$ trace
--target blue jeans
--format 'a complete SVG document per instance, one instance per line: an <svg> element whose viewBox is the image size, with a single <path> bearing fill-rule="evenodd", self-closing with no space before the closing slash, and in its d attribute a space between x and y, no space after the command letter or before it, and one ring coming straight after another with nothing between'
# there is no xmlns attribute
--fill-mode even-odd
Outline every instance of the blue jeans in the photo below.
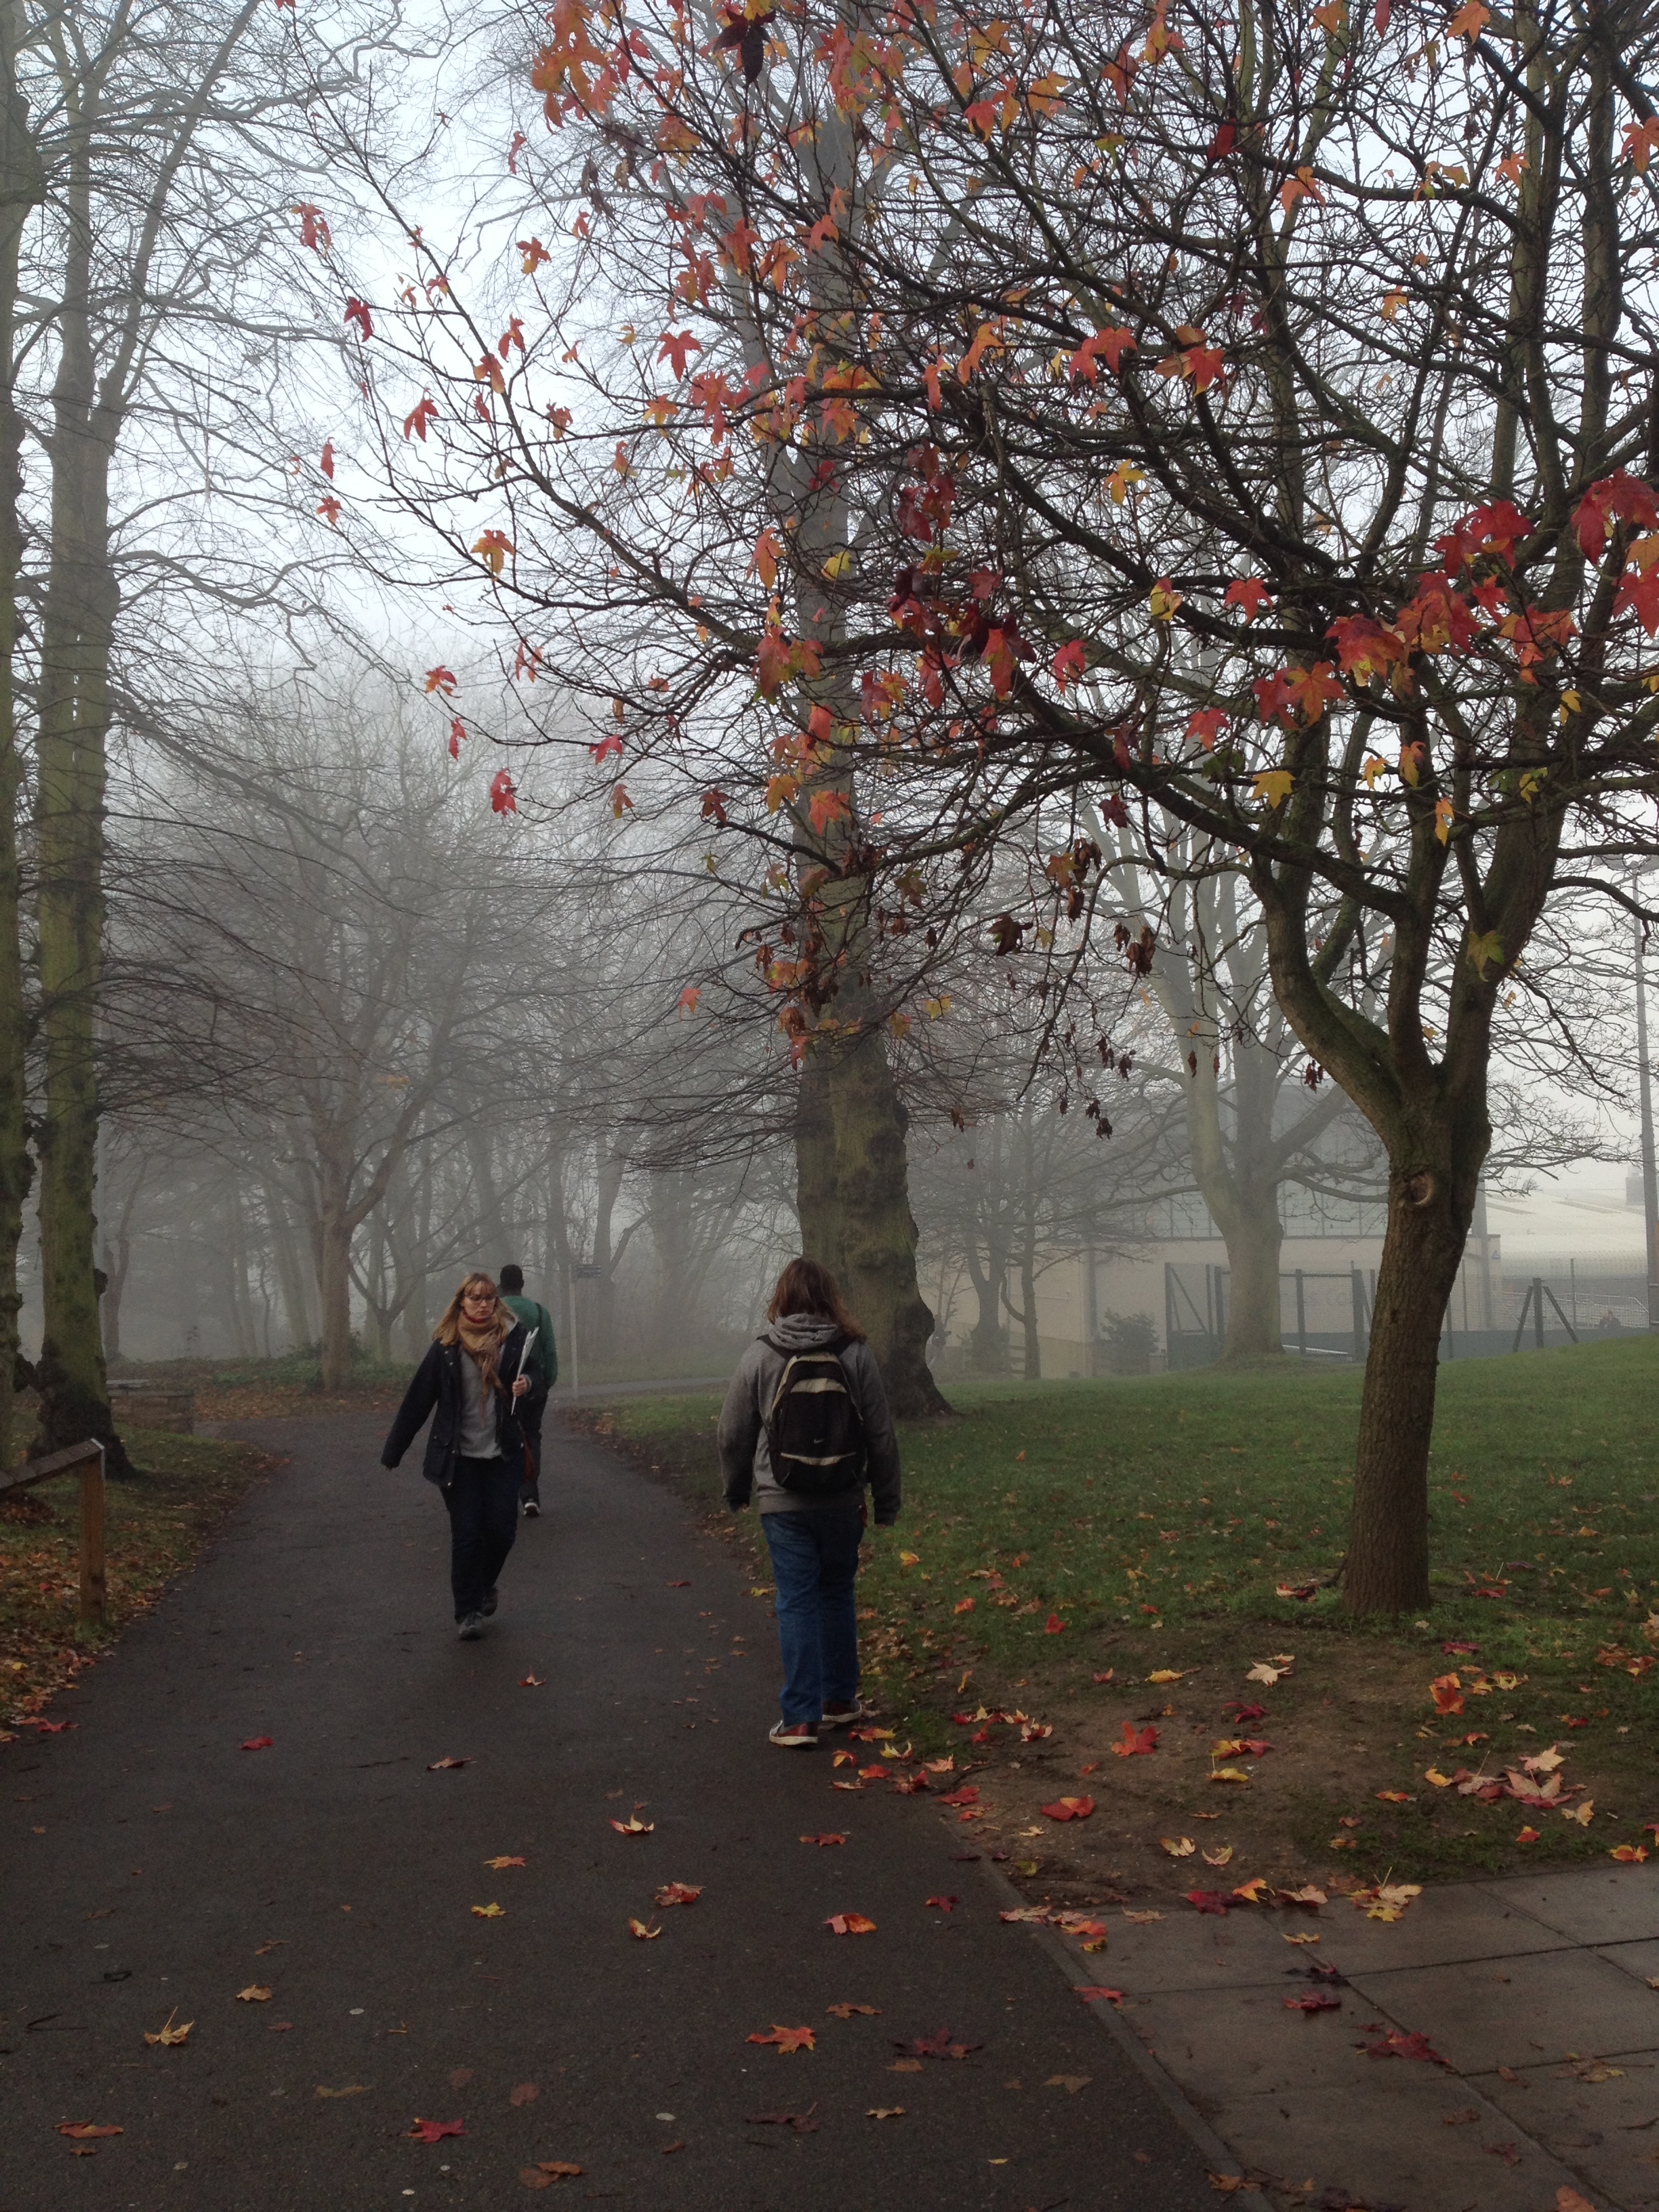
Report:
<svg viewBox="0 0 1659 2212"><path fill-rule="evenodd" d="M819 1721L824 1704L851 1705L858 1697L859 1680L854 1588L865 1514L861 1496L856 1501L805 1510L764 1513L760 1516L775 1573L776 1618L785 1680L779 1704L785 1723Z"/></svg>

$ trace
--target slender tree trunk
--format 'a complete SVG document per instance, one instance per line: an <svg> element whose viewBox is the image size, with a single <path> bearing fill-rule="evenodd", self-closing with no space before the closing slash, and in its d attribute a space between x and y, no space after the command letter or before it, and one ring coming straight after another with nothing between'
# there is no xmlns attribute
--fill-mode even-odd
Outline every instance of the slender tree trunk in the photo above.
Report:
<svg viewBox="0 0 1659 2212"><path fill-rule="evenodd" d="M1036 1279L1033 1244L1028 1240L1022 1249L1020 1265L1023 1310L1020 1316L1023 1332L1022 1372L1024 1380L1034 1381L1042 1379L1042 1358L1036 1308Z"/></svg>
<svg viewBox="0 0 1659 2212"><path fill-rule="evenodd" d="M1345 1602L1352 1612L1398 1613L1429 1604L1427 1467L1434 1413L1439 1341L1445 1309L1462 1255L1468 1220L1444 1176L1420 1171L1391 1176L1387 1229L1378 1274L1363 1395L1348 1549L1343 1578Z"/></svg>
<svg viewBox="0 0 1659 2212"><path fill-rule="evenodd" d="M109 442L93 422L98 398L90 335L91 239L89 156L84 132L78 132L70 155L64 298L59 319L60 358L52 394L52 543L41 635L37 784L38 923L43 1055L43 1109L37 1142L40 1164L40 1222L44 1325L39 1372L44 1445L50 1450L94 1435L104 1442L110 1472L131 1472L114 1429L106 1385L95 1281L96 1021L102 962L104 832L109 662L118 598L107 537Z"/></svg>
<svg viewBox="0 0 1659 2212"><path fill-rule="evenodd" d="M284 1200L273 1184L267 1182L264 1187L264 1205L270 1243L291 1350L300 1352L313 1341L314 1336L305 1269Z"/></svg>
<svg viewBox="0 0 1659 2212"><path fill-rule="evenodd" d="M27 1140L27 1028L21 939L21 896L17 820L24 777L16 729L13 665L18 631L17 589L22 556L22 536L17 510L21 485L21 455L23 426L14 399L19 245L29 208L43 197L43 182L25 105L16 88L15 63L21 27L18 0L0 0L0 1469L10 1465L13 1456L17 1364L20 1358L18 1254L32 1170Z"/></svg>
<svg viewBox="0 0 1659 2212"><path fill-rule="evenodd" d="M352 1229L343 1206L325 1202L318 1230L318 1275L321 1321L320 1344L320 1382L325 1390L338 1390L349 1385L351 1369L351 1342L349 1297Z"/></svg>

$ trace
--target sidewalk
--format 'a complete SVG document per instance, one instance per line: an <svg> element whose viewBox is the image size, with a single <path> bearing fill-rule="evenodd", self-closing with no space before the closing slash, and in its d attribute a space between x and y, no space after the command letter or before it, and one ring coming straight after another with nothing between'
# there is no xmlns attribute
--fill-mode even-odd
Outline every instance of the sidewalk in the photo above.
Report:
<svg viewBox="0 0 1659 2212"><path fill-rule="evenodd" d="M1620 2212L1659 2208L1659 1871L1645 1867L1599 1869L1425 1891L1395 1924L1376 1924L1337 1897L1315 1917L1236 1910L1224 1920L1178 1908L1154 1923L1111 1923L1109 1981L1125 1993L1121 2015L1236 2154L1237 2172L1293 2187L1304 2204L1407 2207L1408 2212L1552 2212L1560 2187ZM1446 2062L1365 2054L1390 2033L1421 2033ZM1316 1991L1340 2000L1340 2009L1304 2014L1286 2008L1286 1997ZM1310 1966L1337 1969L1341 1984L1309 1978ZM1285 1936L1316 1933L1317 1945L1288 1946Z"/></svg>

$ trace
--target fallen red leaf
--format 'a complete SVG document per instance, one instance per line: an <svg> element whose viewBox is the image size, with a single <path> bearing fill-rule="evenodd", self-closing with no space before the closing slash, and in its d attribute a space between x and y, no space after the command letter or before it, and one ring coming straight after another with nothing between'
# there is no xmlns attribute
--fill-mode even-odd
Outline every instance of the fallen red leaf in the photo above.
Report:
<svg viewBox="0 0 1659 2212"><path fill-rule="evenodd" d="M1234 1719L1236 1724L1244 1725L1266 1717L1266 1708L1260 1704L1233 1700L1221 1709Z"/></svg>
<svg viewBox="0 0 1659 2212"><path fill-rule="evenodd" d="M691 1587L690 1580L688 1578L682 1580L669 1581L665 1586L672 1589L681 1589Z"/></svg>
<svg viewBox="0 0 1659 2212"><path fill-rule="evenodd" d="M417 2117L404 2138L430 2144L448 2137L460 2137L465 2133L462 2121L443 2122L423 2119Z"/></svg>
<svg viewBox="0 0 1659 2212"><path fill-rule="evenodd" d="M948 1913L961 1900L957 1895L943 1894L927 1897L925 1904L929 1907L937 1907Z"/></svg>
<svg viewBox="0 0 1659 2212"><path fill-rule="evenodd" d="M1359 2046L1371 2057L1379 2059L1392 2057L1423 2060L1449 2067L1449 2062L1431 2048L1426 2034L1420 2031L1407 2033L1395 2031L1389 2033L1379 2043Z"/></svg>
<svg viewBox="0 0 1659 2212"><path fill-rule="evenodd" d="M821 1847L844 1844L848 1839L845 1834L833 1833L804 1834L798 1839L802 1843L813 1844Z"/></svg>
<svg viewBox="0 0 1659 2212"><path fill-rule="evenodd" d="M654 1892L654 1901L660 1907L693 1905L702 1894L702 1886L689 1886L678 1881L671 1881Z"/></svg>
<svg viewBox="0 0 1659 2212"><path fill-rule="evenodd" d="M1211 1914L1223 1917L1229 1909L1229 1899L1220 1893L1196 1890L1187 1893L1187 1899L1200 1914Z"/></svg>
<svg viewBox="0 0 1659 2212"><path fill-rule="evenodd" d="M836 1914L828 1917L824 1924L838 1936L860 1935L876 1931L876 1923L866 1916L856 1912Z"/></svg>
<svg viewBox="0 0 1659 2212"><path fill-rule="evenodd" d="M1122 2002L1122 1993L1119 1990L1102 1985L1073 1985L1073 1993L1085 2002L1104 2001L1117 2003Z"/></svg>
<svg viewBox="0 0 1659 2212"><path fill-rule="evenodd" d="M1156 1728L1148 1726L1137 1732L1129 1722L1121 1723L1122 1741L1110 1747L1114 1754L1121 1757L1152 1754L1157 1748L1158 1735Z"/></svg>
<svg viewBox="0 0 1659 2212"><path fill-rule="evenodd" d="M1481 1647L1476 1643L1452 1640L1443 1641L1441 1647L1443 1655L1454 1656L1479 1656Z"/></svg>
<svg viewBox="0 0 1659 2212"><path fill-rule="evenodd" d="M1085 1820L1091 1816L1095 1809L1095 1800L1086 1796L1064 1796L1053 1803L1042 1805L1039 1808L1046 1817L1059 1822Z"/></svg>
<svg viewBox="0 0 1659 2212"><path fill-rule="evenodd" d="M1111 1682L1115 1676L1115 1669L1109 1668L1103 1672L1094 1672L1091 1677L1093 1683L1098 1685Z"/></svg>
<svg viewBox="0 0 1659 2212"><path fill-rule="evenodd" d="M1340 2008L1340 2000L1328 1995L1312 1993L1303 1996L1287 1997L1283 2001L1285 2008L1295 2009L1309 2014Z"/></svg>
<svg viewBox="0 0 1659 2212"><path fill-rule="evenodd" d="M809 2027L791 2028L775 2024L769 2034L751 2033L745 2039L751 2045L776 2046L781 2055L815 2050L815 2032Z"/></svg>
<svg viewBox="0 0 1659 2212"><path fill-rule="evenodd" d="M544 1686L544 1678L538 1678L532 1673L520 1680L519 1686Z"/></svg>
<svg viewBox="0 0 1659 2212"><path fill-rule="evenodd" d="M953 2039L948 2028L943 2027L930 2037L923 2037L907 2042L895 2039L893 2047L905 2056L915 2058L933 2058L942 2060L960 2060L983 2046L979 2044L966 2044Z"/></svg>
<svg viewBox="0 0 1659 2212"><path fill-rule="evenodd" d="M943 1805L958 1807L976 1803L980 1794L977 1787L970 1784L964 1784L952 1792L942 1794L938 1801Z"/></svg>
<svg viewBox="0 0 1659 2212"><path fill-rule="evenodd" d="M829 2014L844 2021L848 2020L855 2015L878 2017L879 2008L863 2004L848 2002L833 2004L826 2008Z"/></svg>
<svg viewBox="0 0 1659 2212"><path fill-rule="evenodd" d="M1055 1613L1051 1612L1046 1621L1043 1632L1048 1635L1054 1635L1062 1632L1067 1625Z"/></svg>
<svg viewBox="0 0 1659 2212"><path fill-rule="evenodd" d="M273 1740L270 1735L252 1737L243 1741L240 1747L246 1751L254 1751L272 1747Z"/></svg>

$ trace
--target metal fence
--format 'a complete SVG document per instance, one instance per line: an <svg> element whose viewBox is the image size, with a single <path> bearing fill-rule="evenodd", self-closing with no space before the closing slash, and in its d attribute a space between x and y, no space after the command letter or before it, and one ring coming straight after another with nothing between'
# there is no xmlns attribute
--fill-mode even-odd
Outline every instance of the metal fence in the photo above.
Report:
<svg viewBox="0 0 1659 2212"><path fill-rule="evenodd" d="M1571 1260L1543 1273L1493 1274L1483 1283L1479 1267L1462 1270L1447 1309L1441 1345L1441 1359L1496 1356L1648 1328L1648 1291L1641 1272L1580 1267ZM1342 1270L1286 1270L1279 1277L1281 1340L1285 1351L1310 1360L1362 1362L1366 1355L1376 1290L1376 1270L1352 1266ZM1164 1264L1166 1364L1172 1369L1206 1364L1219 1357L1224 1340L1231 1293L1231 1273L1224 1266L1170 1261Z"/></svg>

